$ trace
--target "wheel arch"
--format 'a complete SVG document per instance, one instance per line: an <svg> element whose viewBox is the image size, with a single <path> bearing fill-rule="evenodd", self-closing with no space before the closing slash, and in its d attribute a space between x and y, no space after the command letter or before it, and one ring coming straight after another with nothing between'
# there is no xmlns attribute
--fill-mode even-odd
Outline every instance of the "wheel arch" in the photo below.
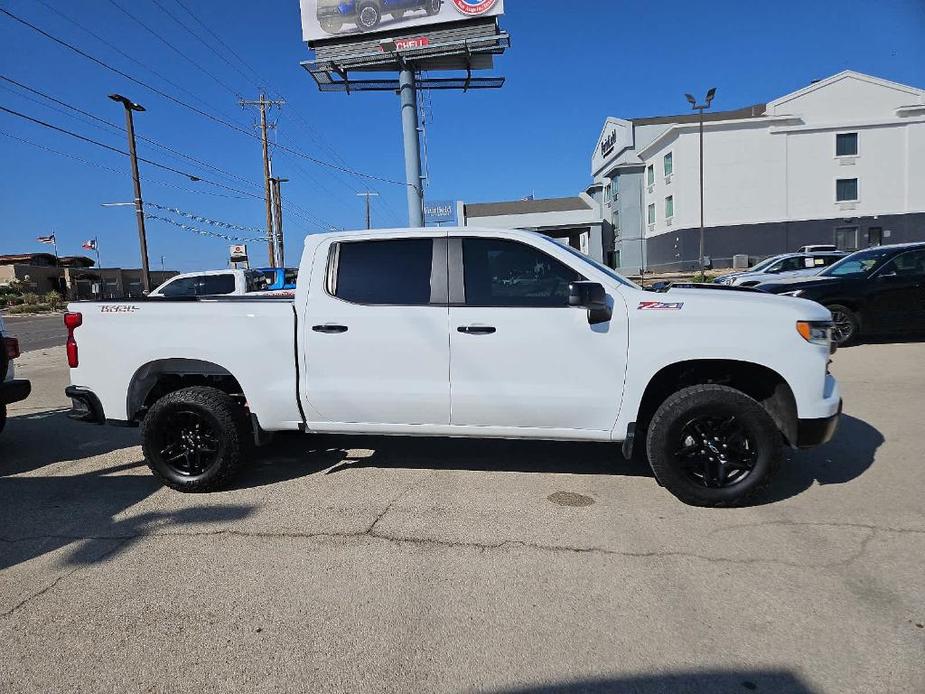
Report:
<svg viewBox="0 0 925 694"><path fill-rule="evenodd" d="M644 430L660 405L673 393L684 387L712 383L733 387L758 401L766 410L790 445L796 445L798 425L797 405L792 389L782 375L773 369L759 363L729 359L698 359L672 363L663 367L650 378L641 399L635 425L637 431Z"/></svg>
<svg viewBox="0 0 925 694"><path fill-rule="evenodd" d="M237 378L226 368L218 364L202 360L182 358L169 358L149 362L138 369L134 374L129 384L126 405L127 418L131 421L140 421L152 404L158 399L169 393L188 387L197 385L214 387L244 402L244 392Z"/></svg>

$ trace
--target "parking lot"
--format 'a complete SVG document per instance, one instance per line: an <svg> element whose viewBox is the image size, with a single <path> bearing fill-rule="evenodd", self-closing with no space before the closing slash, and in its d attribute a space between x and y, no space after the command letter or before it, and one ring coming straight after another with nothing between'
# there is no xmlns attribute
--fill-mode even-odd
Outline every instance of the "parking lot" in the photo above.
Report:
<svg viewBox="0 0 925 694"><path fill-rule="evenodd" d="M925 692L925 476L922 411L925 388L925 343L864 345L838 351L832 368L842 383L846 413L835 441L819 449L793 454L762 503L747 509L710 510L685 507L660 488L644 465L624 462L613 445L288 436L263 449L232 490L186 496L158 486L142 462L138 430L78 424L65 418L67 370L62 346L26 351L16 368L33 382L33 396L12 407L0 451L0 691L198 691L218 689L316 691L606 691Z"/></svg>

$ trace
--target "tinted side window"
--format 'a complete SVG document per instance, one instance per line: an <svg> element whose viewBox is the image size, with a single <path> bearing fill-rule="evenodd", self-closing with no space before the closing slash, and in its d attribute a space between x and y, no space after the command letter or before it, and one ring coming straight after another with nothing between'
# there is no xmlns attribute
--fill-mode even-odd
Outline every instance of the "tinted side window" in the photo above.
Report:
<svg viewBox="0 0 925 694"><path fill-rule="evenodd" d="M226 274L220 275L209 275L201 277L199 294L204 295L221 295L230 294L235 291L235 279L233 275Z"/></svg>
<svg viewBox="0 0 925 694"><path fill-rule="evenodd" d="M345 242L338 245L336 278L332 293L339 298L356 303L380 305L425 305L430 303L433 242L431 238L352 242Z"/></svg>
<svg viewBox="0 0 925 694"><path fill-rule="evenodd" d="M791 257L793 258L788 258L782 261L779 268L780 272L786 272L804 269L806 268L804 257Z"/></svg>
<svg viewBox="0 0 925 694"><path fill-rule="evenodd" d="M517 242L497 239L466 238L462 240L466 305L485 306L568 307L568 287L570 282L584 279L579 273L552 257L528 245Z"/></svg>
<svg viewBox="0 0 925 694"><path fill-rule="evenodd" d="M187 297L196 296L197 282L197 278L182 278L173 281L166 285L160 293L166 297Z"/></svg>
<svg viewBox="0 0 925 694"><path fill-rule="evenodd" d="M925 275L925 249L902 253L884 266L881 274L886 274L895 273L901 276Z"/></svg>

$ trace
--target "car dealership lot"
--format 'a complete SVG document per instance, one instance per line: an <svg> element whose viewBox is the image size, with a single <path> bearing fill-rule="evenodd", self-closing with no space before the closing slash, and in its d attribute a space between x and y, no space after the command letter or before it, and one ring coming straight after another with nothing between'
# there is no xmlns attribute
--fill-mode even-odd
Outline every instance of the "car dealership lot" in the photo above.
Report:
<svg viewBox="0 0 925 694"><path fill-rule="evenodd" d="M159 487L142 463L137 430L81 425L64 417L67 371L62 347L27 352L16 366L34 385L33 397L12 407L0 452L0 691L261 689L406 691L515 690L545 686L557 691L628 689L632 691L921 691L925 684L925 519L921 413L925 383L925 344L872 344L838 351L833 365L845 393L846 415L835 441L814 451L794 454L761 506L713 511L683 506L659 487L643 465L623 462L616 447L582 444L288 437L263 450L232 490L187 496Z"/></svg>

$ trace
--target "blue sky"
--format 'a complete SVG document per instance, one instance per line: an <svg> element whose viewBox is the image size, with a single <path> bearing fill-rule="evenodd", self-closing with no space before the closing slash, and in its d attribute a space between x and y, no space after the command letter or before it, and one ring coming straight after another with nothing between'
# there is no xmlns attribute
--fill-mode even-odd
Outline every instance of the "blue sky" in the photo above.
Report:
<svg viewBox="0 0 925 694"><path fill-rule="evenodd" d="M569 2L509 0L502 24L512 35L513 48L497 62L496 72L508 78L501 91L434 93L427 137L430 180L427 198L480 201L572 195L590 183L590 156L604 119L685 112L684 93L719 89L714 108L728 109L770 100L846 68L925 88L925 0L811 0L759 3L725 0L710 2ZM157 4L210 40L174 0L115 0L193 61L188 61L104 0L0 0L0 6L129 74L246 128L252 128L254 112L240 109L235 93L252 98L265 80L289 102L275 117L280 144L383 178L403 179L399 110L395 94L321 94L298 63L309 55L301 39L298 0L184 0L185 4L243 58L259 77L230 57L224 62L173 21ZM230 179L142 142L140 155L259 196L247 197L141 164L145 199L206 217L249 227L264 226L260 142L193 113L68 51L0 14L0 73L101 117L121 124L124 113L105 95L120 91L148 108L135 119L137 132L247 180ZM103 208L100 203L132 199L127 158L0 112L0 253L46 250L34 237L55 231L61 254L79 254L82 241L98 236L104 265L138 266L138 249L134 218L130 208ZM404 224L407 207L402 186L342 175L280 151L274 157L275 174L290 178L283 197L299 207L285 218L290 264L304 234L332 225L356 229L364 223L362 201L355 192L371 187L383 196L374 202L373 221L379 226ZM148 229L151 265L186 270L225 266L228 245L151 219ZM124 136L26 99L19 88L0 81L0 105L124 149ZM57 8L140 62L135 64L46 7ZM95 167L27 145L9 135L91 161ZM261 259L260 244L251 244L252 256Z"/></svg>

